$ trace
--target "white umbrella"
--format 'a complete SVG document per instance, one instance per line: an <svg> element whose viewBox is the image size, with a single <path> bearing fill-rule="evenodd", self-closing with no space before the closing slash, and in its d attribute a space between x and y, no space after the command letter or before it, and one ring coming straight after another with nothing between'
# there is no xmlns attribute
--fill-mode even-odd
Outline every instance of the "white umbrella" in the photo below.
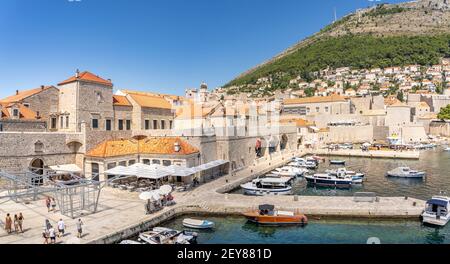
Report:
<svg viewBox="0 0 450 264"><path fill-rule="evenodd" d="M104 172L106 173L104 174L115 175L132 176L134 175L130 174L130 171L128 167L120 166L116 166L118 167L115 167Z"/></svg>
<svg viewBox="0 0 450 264"><path fill-rule="evenodd" d="M167 195L171 193L172 191L172 187L169 185L164 185L159 188L159 193L162 195Z"/></svg>
<svg viewBox="0 0 450 264"><path fill-rule="evenodd" d="M151 199L156 200L156 201L161 199L161 196L158 190L155 190L150 192L151 194Z"/></svg>
<svg viewBox="0 0 450 264"><path fill-rule="evenodd" d="M148 200L152 198L153 196L153 192L142 192L139 196L140 199L143 200Z"/></svg>
<svg viewBox="0 0 450 264"><path fill-rule="evenodd" d="M147 165L141 163L137 163L127 168L129 169L131 174L140 178L154 179L158 179L166 177L170 175L171 175L169 171L162 166L157 164Z"/></svg>
<svg viewBox="0 0 450 264"><path fill-rule="evenodd" d="M170 165L172 166L164 167L164 170L166 170L171 173L171 176L179 176L184 177L192 175L196 173L196 170L192 169L194 168L189 168L181 166L175 165Z"/></svg>

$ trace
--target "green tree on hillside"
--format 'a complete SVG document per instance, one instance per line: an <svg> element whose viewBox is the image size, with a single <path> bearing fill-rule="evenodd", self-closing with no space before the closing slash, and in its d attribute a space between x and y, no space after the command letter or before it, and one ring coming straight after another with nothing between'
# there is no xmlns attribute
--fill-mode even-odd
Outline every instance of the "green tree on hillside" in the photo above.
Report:
<svg viewBox="0 0 450 264"><path fill-rule="evenodd" d="M441 110L437 117L442 120L450 120L450 105L445 106L447 107L441 108Z"/></svg>

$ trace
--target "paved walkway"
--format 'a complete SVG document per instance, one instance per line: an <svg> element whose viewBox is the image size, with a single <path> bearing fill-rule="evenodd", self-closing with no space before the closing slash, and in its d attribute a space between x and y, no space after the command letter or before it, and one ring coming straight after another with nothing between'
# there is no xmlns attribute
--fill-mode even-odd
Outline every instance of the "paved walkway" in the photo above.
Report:
<svg viewBox="0 0 450 264"><path fill-rule="evenodd" d="M82 217L84 224L84 236L77 240L75 223L77 219L71 219L52 212L48 213L43 200L32 202L28 204L15 203L11 201L0 201L0 215L3 222L6 213L14 214L22 212L25 218L24 224L25 232L21 234L6 234L4 228L0 229L0 244L10 243L31 244L39 244L43 243L42 233L45 219L49 219L55 226L57 221L61 218L65 221L67 227L66 236L57 240L58 243L101 243L105 237L112 237L121 230L133 230L151 221L159 221L168 217L176 210L188 208L197 208L197 211L217 213L229 212L233 213L241 212L257 206L263 203L271 203L283 209L300 210L306 214L325 215L357 215L366 216L370 215L381 216L390 215L394 216L419 215L425 203L421 200L398 198L382 198L376 203L354 203L351 197L298 197L298 201L294 201L294 196L260 197L253 197L234 194L222 194L227 190L254 177L257 172L263 173L288 162L294 153L285 153L285 155L272 158L231 175L225 176L208 183L202 185L191 191L173 194L177 205L151 215L144 215L144 202L138 198L138 193L132 193L110 188L103 188L99 203L99 212Z"/></svg>

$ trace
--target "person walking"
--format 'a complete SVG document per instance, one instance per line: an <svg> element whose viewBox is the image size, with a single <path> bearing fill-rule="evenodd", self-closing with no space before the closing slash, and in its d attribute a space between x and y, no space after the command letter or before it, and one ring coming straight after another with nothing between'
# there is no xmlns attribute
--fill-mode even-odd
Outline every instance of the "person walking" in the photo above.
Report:
<svg viewBox="0 0 450 264"><path fill-rule="evenodd" d="M48 231L50 239L50 243L53 244L57 243L56 242L56 232L53 226L51 226L51 227Z"/></svg>
<svg viewBox="0 0 450 264"><path fill-rule="evenodd" d="M12 220L9 213L8 213L5 220L5 229L9 235L12 231Z"/></svg>
<svg viewBox="0 0 450 264"><path fill-rule="evenodd" d="M42 235L43 235L44 240L44 244L48 244L49 233L47 228L44 228Z"/></svg>
<svg viewBox="0 0 450 264"><path fill-rule="evenodd" d="M56 202L54 198L51 199L51 204L52 210L55 214L56 211Z"/></svg>
<svg viewBox="0 0 450 264"><path fill-rule="evenodd" d="M64 236L65 232L65 224L63 220L61 219L60 219L57 224L58 228L58 237Z"/></svg>
<svg viewBox="0 0 450 264"><path fill-rule="evenodd" d="M50 221L47 219L45 220L45 224L44 228L47 230L49 230L51 227Z"/></svg>
<svg viewBox="0 0 450 264"><path fill-rule="evenodd" d="M19 228L21 233L23 233L23 224L24 218L22 213L20 211L18 218L18 222Z"/></svg>
<svg viewBox="0 0 450 264"><path fill-rule="evenodd" d="M46 204L46 206L48 210L48 212L50 212L51 204L51 202L49 197L47 197L45 202Z"/></svg>
<svg viewBox="0 0 450 264"><path fill-rule="evenodd" d="M14 217L14 222L13 220L14 226L15 233L18 233L19 229L19 222L17 214L15 214Z"/></svg>
<svg viewBox="0 0 450 264"><path fill-rule="evenodd" d="M78 233L77 236L79 238L83 237L82 236L82 227L84 224L81 219L78 219L77 223L76 224Z"/></svg>

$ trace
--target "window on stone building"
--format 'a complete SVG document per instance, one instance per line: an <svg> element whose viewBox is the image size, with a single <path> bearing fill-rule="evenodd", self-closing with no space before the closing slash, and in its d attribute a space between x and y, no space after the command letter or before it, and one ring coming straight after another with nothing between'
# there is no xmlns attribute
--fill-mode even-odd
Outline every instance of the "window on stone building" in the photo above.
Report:
<svg viewBox="0 0 450 264"><path fill-rule="evenodd" d="M127 166L127 162L125 161L121 161L120 163L119 161L119 166L127 167L125 166Z"/></svg>
<svg viewBox="0 0 450 264"><path fill-rule="evenodd" d="M69 116L66 116L66 128L69 128Z"/></svg>
<svg viewBox="0 0 450 264"><path fill-rule="evenodd" d="M3 130L3 124L0 123L0 132L4 131Z"/></svg>
<svg viewBox="0 0 450 264"><path fill-rule="evenodd" d="M98 129L99 126L98 119L92 119L92 128L94 129Z"/></svg>
<svg viewBox="0 0 450 264"><path fill-rule="evenodd" d="M91 163L91 167L92 179L99 179L99 164L97 163Z"/></svg>
<svg viewBox="0 0 450 264"><path fill-rule="evenodd" d="M325 107L325 112L329 112L329 107Z"/></svg>
<svg viewBox="0 0 450 264"><path fill-rule="evenodd" d="M109 163L107 166L108 171L110 169L112 169L116 167L116 163L114 162L115 163Z"/></svg>
<svg viewBox="0 0 450 264"><path fill-rule="evenodd" d="M118 128L119 130L123 130L124 128L124 122L123 121L125 120L118 120Z"/></svg>
<svg viewBox="0 0 450 264"><path fill-rule="evenodd" d="M131 130L131 120L126 120L126 128L127 130Z"/></svg>
<svg viewBox="0 0 450 264"><path fill-rule="evenodd" d="M19 117L19 110L17 109L13 109L13 116L15 117Z"/></svg>
<svg viewBox="0 0 450 264"><path fill-rule="evenodd" d="M320 111L320 107L316 107L316 112L319 112Z"/></svg>
<svg viewBox="0 0 450 264"><path fill-rule="evenodd" d="M56 125L57 121L56 117L52 117L51 120L51 129L56 129Z"/></svg>
<svg viewBox="0 0 450 264"><path fill-rule="evenodd" d="M152 164L161 164L161 161L159 160L154 159L153 161L152 159Z"/></svg>
<svg viewBox="0 0 450 264"><path fill-rule="evenodd" d="M150 120L145 120L145 130L149 130L150 128Z"/></svg>
<svg viewBox="0 0 450 264"><path fill-rule="evenodd" d="M30 106L30 104L28 103L24 103L23 106L29 108Z"/></svg>
<svg viewBox="0 0 450 264"><path fill-rule="evenodd" d="M128 163L129 167L130 166L136 163L136 160L130 160Z"/></svg>
<svg viewBox="0 0 450 264"><path fill-rule="evenodd" d="M173 122L171 119L169 122L169 128L172 129L173 129Z"/></svg>
<svg viewBox="0 0 450 264"><path fill-rule="evenodd" d="M153 129L158 129L158 121L157 120L153 120Z"/></svg>
<svg viewBox="0 0 450 264"><path fill-rule="evenodd" d="M143 164L150 165L150 160L148 159L143 159Z"/></svg>
<svg viewBox="0 0 450 264"><path fill-rule="evenodd" d="M169 160L163 160L163 166L171 166L172 164L173 163Z"/></svg>
<svg viewBox="0 0 450 264"><path fill-rule="evenodd" d="M161 129L165 129L165 120L161 120Z"/></svg>
<svg viewBox="0 0 450 264"><path fill-rule="evenodd" d="M44 149L44 145L41 141L37 141L35 144L35 152L38 153L42 153Z"/></svg>
<svg viewBox="0 0 450 264"><path fill-rule="evenodd" d="M64 118L62 115L60 118L60 127L61 129L64 128Z"/></svg>
<svg viewBox="0 0 450 264"><path fill-rule="evenodd" d="M106 131L111 131L112 129L111 122L112 121L108 119L107 121L106 119Z"/></svg>

